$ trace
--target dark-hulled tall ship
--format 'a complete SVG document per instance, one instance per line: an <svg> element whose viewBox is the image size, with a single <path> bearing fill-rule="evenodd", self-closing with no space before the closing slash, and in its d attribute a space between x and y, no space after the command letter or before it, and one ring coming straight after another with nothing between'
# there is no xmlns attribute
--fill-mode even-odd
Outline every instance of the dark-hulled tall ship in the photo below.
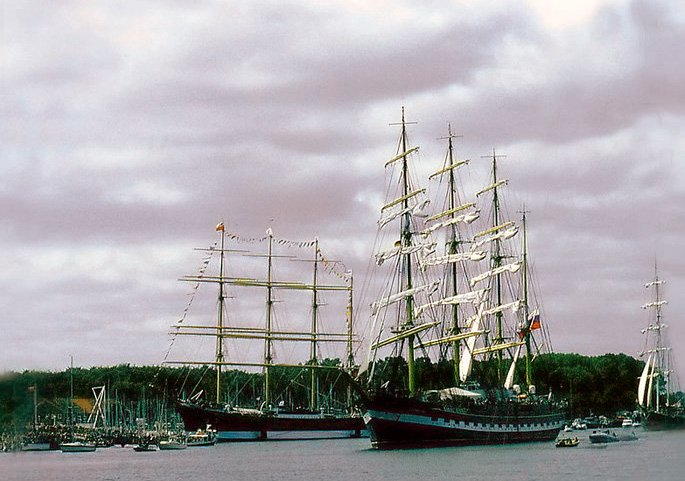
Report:
<svg viewBox="0 0 685 481"><path fill-rule="evenodd" d="M198 275L182 278L193 283L196 290L203 282L218 285L218 312L216 325L192 324L186 317L187 309L171 334L175 336L206 336L215 339L214 359L197 361L165 360L167 364L201 365L211 367L216 374L215 395L210 400L202 389L177 401L176 407L188 432L209 427L217 432L219 441L351 437L360 436L365 429L361 413L355 406L353 394L349 385L349 371L354 367L352 319L352 274L341 270L342 263L323 257L318 240L298 242L275 238L270 228L262 239L246 238L226 232L222 222L216 229L221 238L210 248ZM233 318L227 314L228 287L237 290L250 288L265 292L265 309L240 307L240 317L244 318L259 312L265 313L263 323ZM313 267L313 279L307 282L280 281L273 265L278 262L298 260L310 263ZM221 372L227 367L258 370L258 386L235 386L234 393L229 393ZM226 274L226 258L229 254L239 256L257 272L254 277L233 277ZM298 316L295 321L286 323L276 314L275 303L292 301L298 308L309 310L309 316ZM327 294L347 297L330 304L348 312L332 320L321 315L320 308L326 304L321 297ZM244 243L246 247L263 246L261 254L249 249L226 249L226 239ZM302 354L308 352L305 362L287 362L287 353ZM339 355L322 358L323 346L344 346L343 350L328 350ZM264 302L264 296L244 296L251 304ZM218 260L218 270L213 274L207 271L212 259ZM313 250L313 256L302 259L292 253ZM288 372L287 386L273 376ZM245 391L254 393L249 402L241 405ZM292 293L298 299L282 299L285 292ZM263 351L263 356L257 359L248 355ZM276 248L288 251L287 255L275 253ZM342 323L347 329L331 330ZM302 296L309 297L309 302L303 301ZM263 277L257 273L264 268Z"/></svg>
<svg viewBox="0 0 685 481"><path fill-rule="evenodd" d="M415 184L416 174L411 164L418 158L418 147L410 146L403 108L400 136L396 155L385 164L390 185L387 202L382 208L376 247L376 261L380 270L387 269L379 278L387 279L371 309L371 340L367 358L360 369L360 379L369 385L364 417L374 448L384 449L454 445L495 444L554 440L563 426L564 414L549 396L536 395L530 364L533 357L549 340L538 309L532 309L531 294L528 290L525 215L523 211L523 241L513 248L513 239L520 233L518 224L504 217L503 207L505 179L498 178L497 155L492 152L492 181L469 199L464 199L460 188L460 169L470 162L454 160L453 137L450 128L444 166L429 177L443 203L430 210L430 197L425 189ZM492 386L480 385L470 380L475 360L480 370L489 365ZM429 379L425 368L428 363L442 369L442 374ZM517 376L526 378L516 385Z"/></svg>
<svg viewBox="0 0 685 481"><path fill-rule="evenodd" d="M653 298L641 308L650 311L650 318L647 327L641 331L645 337L645 346L640 355L647 357L643 371L638 384L638 403L642 411L643 425L647 430L685 429L685 410L682 405L682 400L676 398L675 394L679 391L673 367L672 351L667 341L666 330L668 326L663 321L663 308L668 302L662 298L662 286L666 282L659 278L658 273L655 266L655 276L653 280L645 284L646 288L653 290Z"/></svg>

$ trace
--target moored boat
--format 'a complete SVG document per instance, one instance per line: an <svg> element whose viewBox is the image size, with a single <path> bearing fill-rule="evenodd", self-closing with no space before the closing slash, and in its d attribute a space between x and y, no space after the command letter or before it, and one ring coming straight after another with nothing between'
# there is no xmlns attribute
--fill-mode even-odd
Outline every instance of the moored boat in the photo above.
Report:
<svg viewBox="0 0 685 481"><path fill-rule="evenodd" d="M215 370L214 397L209 401L202 390L177 401L176 408L183 420L186 430L192 432L210 425L216 430L220 441L265 439L290 433L295 437L321 437L358 436L365 427L360 413L353 409L347 379L353 366L352 299L352 278L347 272L338 272L339 261L331 261L322 255L318 239L301 242L277 239L269 228L264 238L248 240L226 232L223 223L216 227L220 240L208 250L209 254L200 274L182 278L193 283L212 283L218 286L219 309L215 326L188 325L180 320L175 327L174 336L214 336L216 345L213 361L179 361L165 360L166 364L211 365ZM227 309L227 287L234 289L250 288L266 291L265 325L232 323L226 313ZM299 295L311 293L311 321L307 327L277 327L275 305L279 301L274 292ZM262 369L261 375L254 374L251 391L261 393L246 401L230 398L222 387L223 369L228 366ZM275 265L280 258L309 262L313 267L312 281L276 281ZM345 332L339 324L326 327L319 311L326 304L320 299L323 294L345 296L336 303L349 313L339 317L345 320ZM277 359L276 347L286 343L308 344L309 354L307 361L300 363ZM231 277L225 273L228 254L250 258L251 276ZM287 371L295 374L292 378L305 377L307 386L294 396L291 388L276 388L274 373ZM325 360L319 358L322 346L345 346L346 352ZM300 259L293 255L279 255L274 251L282 246L307 252L307 258ZM225 248L226 240L258 246L257 252ZM264 357L245 361L245 356L258 351L261 346ZM231 352L225 352L224 344L230 340L236 347ZM265 264L254 265L254 258L267 259ZM211 275L204 271L208 265L217 270ZM262 390L255 387L255 378L262 386ZM260 295L257 299L260 305L263 299ZM219 262L210 264L212 257Z"/></svg>
<svg viewBox="0 0 685 481"><path fill-rule="evenodd" d="M577 437L573 437L575 438L561 438L556 441L555 446L558 447L575 447L579 445L580 441Z"/></svg>
<svg viewBox="0 0 685 481"><path fill-rule="evenodd" d="M452 132L448 136L448 151L443 167L428 178L442 181L446 188L445 201L436 212L428 212L429 201L425 188L415 184L409 165L419 149L409 143L403 109L397 154L384 165L391 170L386 177L397 190L387 189L390 196L380 211L376 264L392 263L392 271L378 276L388 280L382 293L372 305L369 355L359 371L369 387L364 419L370 431L372 446L378 449L476 444L496 444L554 440L564 425L564 413L548 396L537 396L529 364L542 342L534 341L534 334L543 332L539 311L532 308L527 289L527 255L524 210L522 251L511 250L510 239L519 233L519 225L503 218L501 207L506 180L498 178L497 154L492 155L492 183L468 199L461 199L456 186L457 171L469 162L453 159ZM431 357L451 371L438 380L443 384L439 389L422 389L417 373L419 361L427 371L432 364ZM479 361L495 372L481 389L469 389L474 361ZM491 203L484 205L493 214L479 233L470 227L480 216L479 200L492 196ZM526 389L513 382L518 374L517 362L524 364ZM399 230L387 234L386 226L399 224ZM437 245L446 245L446 253L437 253ZM484 269L478 263L489 258L489 266ZM382 379L379 371L385 367L390 371ZM508 292L515 292L514 297L507 299Z"/></svg>
<svg viewBox="0 0 685 481"><path fill-rule="evenodd" d="M662 296L662 291L665 281L659 278L657 270L655 265L655 278L644 286L653 290L653 296L649 303L644 304L642 308L651 312L650 319L646 328L641 331L645 337L645 346L639 356L647 356L643 371L638 383L638 403L642 412L642 426L648 430L658 430L685 429L685 410L683 403L682 393L679 393L672 355L672 350L667 340L666 330L668 326L663 321L663 308L667 303Z"/></svg>
<svg viewBox="0 0 685 481"><path fill-rule="evenodd" d="M603 444L616 442L620 441L619 437L613 432L607 431L593 431L589 436L590 442L594 444Z"/></svg>

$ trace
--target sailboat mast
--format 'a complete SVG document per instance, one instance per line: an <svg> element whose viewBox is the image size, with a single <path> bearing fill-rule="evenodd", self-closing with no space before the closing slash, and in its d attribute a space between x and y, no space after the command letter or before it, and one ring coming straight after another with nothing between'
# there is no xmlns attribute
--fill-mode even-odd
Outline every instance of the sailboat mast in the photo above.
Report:
<svg viewBox="0 0 685 481"><path fill-rule="evenodd" d="M219 283L218 300L218 320L216 340L216 404L221 403L221 383L222 365L224 361L223 344L223 317L225 297L224 288L224 245L225 239L223 222L216 229L221 234L220 250Z"/></svg>
<svg viewBox="0 0 685 481"><path fill-rule="evenodd" d="M656 398L656 411L658 412L660 408L661 394L660 383L661 377L665 373L668 377L668 367L666 366L663 345L662 332L662 312L660 287L660 283L658 275L656 261L655 263L655 279L654 283L655 289L655 303L656 327L656 343L655 352L657 370L655 398ZM668 391L666 394L666 405L668 405Z"/></svg>
<svg viewBox="0 0 685 481"><path fill-rule="evenodd" d="M70 433L70 441L73 441L74 437L74 428L73 401L74 397L73 386L73 356L70 356L70 392L68 412L69 419Z"/></svg>
<svg viewBox="0 0 685 481"><path fill-rule="evenodd" d="M528 386L532 385L532 377L530 368L531 360L531 343L530 339L531 335L531 329L529 314L528 289L528 274L527 251L526 211L524 206L522 213L523 243L522 267L523 271L522 275L523 281L523 299L524 321L525 326L527 322L528 327L525 333L526 357L525 371L526 375L526 382Z"/></svg>
<svg viewBox="0 0 685 481"><path fill-rule="evenodd" d="M406 213L402 216L401 237L403 247L410 247L412 242L411 221L411 216L409 212L409 201L408 196L409 192L408 163L407 155L405 154L402 159L403 205ZM407 349L408 385L409 393L413 395L416 391L415 380L415 372L414 335L407 336ZM405 284L404 289L408 290L413 288L411 255L408 248L406 253L403 257L403 265L405 273ZM408 295L406 299L406 320L405 324L407 328L413 326L413 295ZM402 112L401 151L407 153L407 135L404 108L402 106Z"/></svg>
<svg viewBox="0 0 685 481"><path fill-rule="evenodd" d="M273 234L270 228L267 232L268 238L268 257L267 280L267 297L266 304L267 310L266 315L265 338L265 353L264 357L265 371L265 377L264 400L267 410L270 403L270 366L272 362L272 350L271 333L272 329L271 322L272 309L273 305L272 290L273 289L271 276L272 274L272 256Z"/></svg>
<svg viewBox="0 0 685 481"><path fill-rule="evenodd" d="M454 211L457 204L455 174L453 169L449 169L448 186L448 200L449 204L448 209L451 213L449 217L454 221L456 214ZM453 376L455 383L460 384L460 379L459 365L460 359L459 341L452 342L453 362ZM450 236L448 244L448 254L453 255L457 253L458 247L458 243L457 228L454 222L450 227ZM450 267L451 289L452 296L458 295L458 287L457 282L458 268L457 263L451 263ZM453 142L452 138L456 137L452 133L450 124L448 124L448 156L445 167L454 165ZM457 304L453 304L451 309L452 311L452 334L456 336L460 333L459 322L459 312Z"/></svg>
<svg viewBox="0 0 685 481"><path fill-rule="evenodd" d="M316 385L316 370L314 366L317 364L317 328L318 298L317 285L319 245L318 247L318 237L315 241L315 251L313 277L313 284L312 291L313 295L312 306L312 316L311 333L312 339L311 343L310 360L312 367L310 370L310 410L316 410L317 408L316 396L317 392Z"/></svg>
<svg viewBox="0 0 685 481"><path fill-rule="evenodd" d="M500 207L497 183L497 156L493 148L492 161L493 182L495 186L493 192L493 227L499 225L500 219ZM496 238L494 246L494 251L492 258L493 269L500 267L502 263L501 246L501 240ZM501 343L504 341L503 334L503 315L501 311L496 312L496 334L495 343ZM495 278L496 286L496 306L502 305L502 290L501 275L497 274ZM498 384L501 384L502 362L502 350L497 350L497 366Z"/></svg>

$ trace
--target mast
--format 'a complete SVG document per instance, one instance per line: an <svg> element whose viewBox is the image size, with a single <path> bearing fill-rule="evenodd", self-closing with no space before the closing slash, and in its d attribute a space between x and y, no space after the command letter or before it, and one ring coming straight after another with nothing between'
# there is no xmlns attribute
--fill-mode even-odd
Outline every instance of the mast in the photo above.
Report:
<svg viewBox="0 0 685 481"><path fill-rule="evenodd" d="M265 404L267 410L271 401L270 390L270 366L272 362L272 329L271 320L273 304L272 289L273 291L272 276L272 257L273 235L271 228L267 229L268 245L268 257L267 280L266 286L267 290L267 297L266 304L267 310L266 314L265 339L265 351L264 360L265 384L264 388Z"/></svg>
<svg viewBox="0 0 685 481"><path fill-rule="evenodd" d="M655 392L656 404L656 411L660 412L661 391L660 386L661 376L665 375L664 382L668 385L669 370L665 360L665 349L663 348L662 329L662 308L660 290L660 283L658 275L656 261L655 263L655 279L654 283L655 289L655 304L656 322L655 326L656 334L656 354L657 361L656 363L658 372L656 378L656 388ZM669 402L668 395L668 390L666 390L666 405L668 406Z"/></svg>
<svg viewBox="0 0 685 481"><path fill-rule="evenodd" d="M220 253L220 258L219 277L218 282L219 286L218 297L218 320L216 340L216 403L221 404L221 380L222 366L224 361L223 346L223 316L225 299L224 288L224 243L225 239L223 222L218 225L216 229L221 234Z"/></svg>
<svg viewBox="0 0 685 481"><path fill-rule="evenodd" d="M457 205L455 176L454 169L450 168L448 172L448 207L449 217L453 222L457 214L455 209ZM452 344L453 362L453 378L456 384L460 383L459 363L460 359L459 341L455 340ZM456 223L451 223L448 244L448 255L453 255L457 253L459 242L457 231ZM458 296L458 286L457 281L458 267L456 262L450 264L449 271L451 295ZM451 313L451 334L456 336L460 333L458 304L452 304ZM451 124L448 124L448 155L445 164L445 168L454 164L453 145L453 138L458 137L452 134L451 128Z"/></svg>
<svg viewBox="0 0 685 481"><path fill-rule="evenodd" d="M525 205L522 212L523 244L522 267L523 287L523 299L524 323L528 323L528 327L525 334L526 358L525 370L526 376L526 383L529 387L532 383L532 377L530 368L531 360L531 343L530 339L531 335L531 320L529 316L528 287L528 274L527 251L526 215L528 211L525 211Z"/></svg>
<svg viewBox="0 0 685 481"><path fill-rule="evenodd" d="M402 156L402 178L403 206L406 212L402 215L401 236L401 245L407 249L412 245L411 216L409 212L409 201L408 197L409 191L408 166L408 159L406 154ZM415 381L415 375L414 334L407 336L407 356L408 378L408 387L410 395L414 394L416 390ZM403 255L404 285L401 289L408 290L413 289L412 269L411 254L408 252ZM413 295L409 294L406 298L406 314L405 327L410 329L413 325ZM407 135L404 108L402 106L401 135L401 151L407 153Z"/></svg>
<svg viewBox="0 0 685 481"><path fill-rule="evenodd" d="M310 410L315 411L317 408L317 404L316 371L315 367L317 363L317 320L318 306L317 285L318 263L319 248L318 245L318 238L316 238L314 246L315 250L312 291L312 314L311 333L312 337L310 355L310 363L312 367L310 370Z"/></svg>
<svg viewBox="0 0 685 481"><path fill-rule="evenodd" d="M73 356L70 356L70 371L69 369L70 377L70 392L69 401L68 412L70 431L70 441L74 441L74 433L73 396L74 398L73 391Z"/></svg>
<svg viewBox="0 0 685 481"><path fill-rule="evenodd" d="M497 156L493 148L492 160L493 185L495 185L493 192L493 227L499 225L500 219L500 207L497 183ZM491 262L494 270L502 266L502 262L501 243L500 239L495 239L494 251ZM496 314L496 335L494 343L499 344L504 342L503 333L503 313L499 310ZM502 289L501 274L495 275L496 291L496 305L502 305ZM502 350L497 350L497 366L498 384L501 384L502 364Z"/></svg>

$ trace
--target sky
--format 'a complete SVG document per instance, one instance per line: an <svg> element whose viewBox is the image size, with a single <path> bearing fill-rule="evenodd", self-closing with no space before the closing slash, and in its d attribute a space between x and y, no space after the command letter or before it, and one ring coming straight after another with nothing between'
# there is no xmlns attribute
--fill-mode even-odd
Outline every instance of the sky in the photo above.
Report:
<svg viewBox="0 0 685 481"><path fill-rule="evenodd" d="M500 165L513 195L529 210L529 245L555 351L592 355L621 352L637 356L649 315L639 307L650 299L644 284L652 279L656 262L668 303L663 312L680 371L685 372L685 276L682 242L685 237L685 110L683 46L685 42L685 8L680 0L545 0L199 1L3 1L0 11L2 97L0 106L0 371L63 370L72 355L79 366L161 363L170 343L169 331L188 305L191 286L177 279L198 270L204 248L216 241L215 224L224 221L227 231L260 238L270 226L279 238L303 241L319 237L323 249L355 272L355 284L364 284L384 191L384 163L396 153L401 107L406 109L410 139L421 147L421 161L438 166L444 157L447 126L460 136L455 143L458 155L471 159L475 177L487 172L484 157L494 150L506 156ZM357 307L358 322L364 323L364 305Z"/></svg>

